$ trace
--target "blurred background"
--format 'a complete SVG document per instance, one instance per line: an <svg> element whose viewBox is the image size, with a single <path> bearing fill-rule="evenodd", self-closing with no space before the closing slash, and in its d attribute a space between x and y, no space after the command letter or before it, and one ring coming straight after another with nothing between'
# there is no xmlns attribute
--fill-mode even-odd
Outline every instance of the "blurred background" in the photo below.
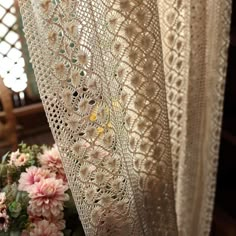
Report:
<svg viewBox="0 0 236 236"><path fill-rule="evenodd" d="M32 67L30 63L28 51L22 28L22 23L18 6L17 1L11 0L1 0L0 3L0 155L1 155L10 149L15 149L18 143L23 141L30 144L51 144L54 142L48 125L38 91Z"/></svg>
<svg viewBox="0 0 236 236"><path fill-rule="evenodd" d="M0 0L0 156L10 150L15 150L18 143L23 142L30 144L46 144L50 145L54 143L40 99L32 67L30 63L27 47L22 29L22 24L20 16L19 8L16 1L12 0ZM226 84L226 88L221 140L220 154L216 194L211 236L236 236L236 77L236 4L233 0L233 8L229 54L228 70Z"/></svg>

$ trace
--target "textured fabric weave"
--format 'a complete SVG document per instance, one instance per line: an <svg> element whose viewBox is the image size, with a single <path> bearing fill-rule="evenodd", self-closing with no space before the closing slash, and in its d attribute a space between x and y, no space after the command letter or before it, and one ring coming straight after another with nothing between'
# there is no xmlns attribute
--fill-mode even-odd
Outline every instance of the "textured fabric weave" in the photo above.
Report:
<svg viewBox="0 0 236 236"><path fill-rule="evenodd" d="M51 129L62 156L64 166L74 198L86 235L171 236L181 235L186 236L205 235L209 234L214 193L223 97L230 10L230 0L212 1L162 0L19 0L29 49L41 96Z"/></svg>
<svg viewBox="0 0 236 236"><path fill-rule="evenodd" d="M187 236L196 236L209 235L213 208L218 157L223 101L225 79L227 60L227 52L229 40L229 36L231 9L231 1L227 0L221 0L217 1L211 0L188 1L180 0L163 0L159 2L162 38L163 56L167 94L167 99L173 164L174 182L176 193L176 204L178 227L180 235Z"/></svg>

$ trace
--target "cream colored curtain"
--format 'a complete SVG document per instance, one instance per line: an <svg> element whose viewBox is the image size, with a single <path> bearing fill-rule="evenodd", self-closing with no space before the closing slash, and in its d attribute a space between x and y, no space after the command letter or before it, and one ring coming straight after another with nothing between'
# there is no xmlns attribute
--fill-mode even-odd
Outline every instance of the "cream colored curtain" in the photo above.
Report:
<svg viewBox="0 0 236 236"><path fill-rule="evenodd" d="M227 52L229 40L229 30L231 10L231 1L227 0L192 0L188 1L180 0L164 0L159 2L161 24L163 55L163 59L167 92L167 99L170 128L170 133L172 148L172 155L176 196L176 205L178 224L180 235L193 236L209 235L214 199L220 134L225 80L227 61Z"/></svg>
<svg viewBox="0 0 236 236"><path fill-rule="evenodd" d="M231 6L229 0L96 0L20 0L21 11L32 62L41 96L51 129L62 156L65 169L86 235L111 235L196 236L209 235L215 188L215 183L222 111L229 31L230 12Z"/></svg>

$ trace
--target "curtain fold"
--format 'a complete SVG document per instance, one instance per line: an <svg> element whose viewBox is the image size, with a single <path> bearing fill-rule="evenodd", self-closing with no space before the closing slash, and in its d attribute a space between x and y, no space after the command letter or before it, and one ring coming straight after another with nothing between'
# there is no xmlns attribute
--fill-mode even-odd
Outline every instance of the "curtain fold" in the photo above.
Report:
<svg viewBox="0 0 236 236"><path fill-rule="evenodd" d="M126 235L169 236L173 235L194 236L209 235L214 197L217 162L223 101L225 72L229 37L230 13L231 6L229 0L212 1L160 0L19 0L27 42L41 97L53 135L60 151L69 183L86 235Z"/></svg>
<svg viewBox="0 0 236 236"><path fill-rule="evenodd" d="M227 52L229 41L229 36L231 9L231 1L199 1L166 0L159 1L162 37L163 55L167 93L167 99L169 119L175 190L176 194L176 204L178 227L180 235L209 235L213 208L218 157L223 102L224 88L227 60Z"/></svg>

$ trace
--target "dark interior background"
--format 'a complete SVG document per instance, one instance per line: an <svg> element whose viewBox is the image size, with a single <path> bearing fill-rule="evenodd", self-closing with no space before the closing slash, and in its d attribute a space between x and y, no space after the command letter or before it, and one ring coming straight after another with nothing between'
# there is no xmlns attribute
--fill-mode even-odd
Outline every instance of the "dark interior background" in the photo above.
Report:
<svg viewBox="0 0 236 236"><path fill-rule="evenodd" d="M222 128L219 164L218 169L216 194L211 236L236 236L236 1L233 1L232 19L231 28L231 32L229 52L228 65L226 84L224 106L224 110Z"/></svg>

